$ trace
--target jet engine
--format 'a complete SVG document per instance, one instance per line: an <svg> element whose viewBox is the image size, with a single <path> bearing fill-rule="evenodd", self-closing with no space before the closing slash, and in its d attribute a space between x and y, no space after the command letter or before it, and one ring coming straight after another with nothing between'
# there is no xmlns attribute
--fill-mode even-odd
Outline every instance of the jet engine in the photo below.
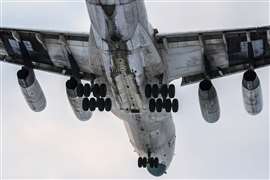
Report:
<svg viewBox="0 0 270 180"><path fill-rule="evenodd" d="M46 100L43 92L38 81L35 76L33 69L25 67L21 67L23 68L17 72L18 83L19 83L22 92L26 101L31 109L36 112L39 112L45 109L46 105Z"/></svg>
<svg viewBox="0 0 270 180"><path fill-rule="evenodd" d="M242 92L244 105L247 112L252 115L256 115L262 111L263 105L262 92L260 84L260 81L255 71L253 70L249 70L244 73L242 83Z"/></svg>
<svg viewBox="0 0 270 180"><path fill-rule="evenodd" d="M218 98L216 91L210 80L203 80L199 85L199 90L198 92L199 96L199 100L201 112L203 117L207 122L211 123L215 123L219 119L220 115L220 110Z"/></svg>
<svg viewBox="0 0 270 180"><path fill-rule="evenodd" d="M83 97L78 97L77 93L77 89L78 82L73 78L72 78L66 82L66 91L68 99L74 113L78 119L82 121L86 121L90 119L92 115L92 112L90 110L86 111L84 111L82 107Z"/></svg>

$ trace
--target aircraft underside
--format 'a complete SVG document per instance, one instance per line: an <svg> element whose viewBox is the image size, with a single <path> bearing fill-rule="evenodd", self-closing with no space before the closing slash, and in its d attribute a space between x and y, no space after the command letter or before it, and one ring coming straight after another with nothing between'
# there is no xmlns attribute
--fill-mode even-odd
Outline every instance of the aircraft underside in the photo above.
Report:
<svg viewBox="0 0 270 180"><path fill-rule="evenodd" d="M175 86L169 83L174 80L182 77L182 85L199 82L198 96L202 117L206 122L215 123L220 119L220 109L218 95L211 79L225 76L233 73L245 71L242 82L242 90L244 106L247 112L252 115L262 112L263 104L260 80L254 69L270 64L270 28L268 27L221 31L160 35L151 26L148 21L143 0L86 0L88 11L92 25L89 34L80 34L45 32L0 28L0 60L23 66L17 73L18 83L29 106L33 111L39 112L45 109L47 103L41 87L34 73L34 69L38 69L65 75L69 77L66 83L66 93L73 112L79 120L86 121L90 119L95 111L110 111L123 121L131 143L139 156L137 164L139 168L146 168L153 176L161 176L166 172L174 156L175 144L175 127L172 117L172 113L176 113L179 108L179 103L176 97ZM82 84L83 80L87 79L88 83Z"/></svg>

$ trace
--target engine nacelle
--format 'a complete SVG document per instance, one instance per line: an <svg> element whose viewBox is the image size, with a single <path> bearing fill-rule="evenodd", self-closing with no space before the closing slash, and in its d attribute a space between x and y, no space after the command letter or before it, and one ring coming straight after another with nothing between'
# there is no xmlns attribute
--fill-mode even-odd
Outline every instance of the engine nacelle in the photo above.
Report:
<svg viewBox="0 0 270 180"><path fill-rule="evenodd" d="M199 100L201 112L203 117L206 121L210 123L214 123L219 120L220 114L220 110L218 98L216 91L210 80L203 80L199 85L199 93L198 91L199 96Z"/></svg>
<svg viewBox="0 0 270 180"><path fill-rule="evenodd" d="M247 112L252 115L256 115L262 111L263 106L262 89L261 91L260 81L255 71L253 70L249 70L244 73L242 83L242 92L244 105Z"/></svg>
<svg viewBox="0 0 270 180"><path fill-rule="evenodd" d="M68 99L74 113L78 119L82 121L86 121L90 119L92 116L92 112L90 110L86 111L83 110L82 105L83 98L82 97L78 97L77 94L76 88L78 83L77 82L74 78L72 78L66 82L66 91Z"/></svg>
<svg viewBox="0 0 270 180"><path fill-rule="evenodd" d="M17 76L18 82L21 88L21 90L24 96L27 103L32 110L36 112L39 112L45 109L46 105L46 99L38 81L35 76L33 69L25 67L21 67L23 68L17 72Z"/></svg>

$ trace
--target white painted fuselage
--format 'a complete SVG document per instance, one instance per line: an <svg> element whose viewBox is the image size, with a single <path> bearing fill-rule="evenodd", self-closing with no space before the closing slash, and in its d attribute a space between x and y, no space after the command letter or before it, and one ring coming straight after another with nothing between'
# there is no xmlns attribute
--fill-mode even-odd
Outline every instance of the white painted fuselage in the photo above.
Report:
<svg viewBox="0 0 270 180"><path fill-rule="evenodd" d="M173 158L175 146L175 127L173 122L171 113L162 112L158 113L151 113L148 108L148 100L145 98L144 91L146 83L158 83L169 84L166 78L165 65L157 49L153 40L154 32L148 21L145 6L143 0L86 0L89 14L92 25L90 32L89 44L90 64L91 71L100 76L100 81L105 81L114 104L112 112L124 122L130 141L138 155L142 157L147 157L151 152L151 156L159 158L159 163L167 167L152 175L162 175L169 166Z"/></svg>

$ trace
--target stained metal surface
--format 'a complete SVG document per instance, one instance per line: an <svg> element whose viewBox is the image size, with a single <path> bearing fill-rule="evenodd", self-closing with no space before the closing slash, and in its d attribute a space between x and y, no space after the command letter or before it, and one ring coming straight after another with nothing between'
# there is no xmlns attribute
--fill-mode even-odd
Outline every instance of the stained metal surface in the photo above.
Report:
<svg viewBox="0 0 270 180"><path fill-rule="evenodd" d="M183 77L182 85L186 85L200 81L204 78L205 71L204 70L204 54L209 60L210 69L209 76L211 79L220 77L232 74L232 73L241 72L249 68L249 64L253 64L254 68L263 67L270 64L270 37L269 33L270 27L268 27L242 29L213 31L207 32L196 32L177 34L157 35L157 41L158 47L165 62L167 62L168 68L168 77L169 81ZM250 34L250 42L252 45L252 52L254 55L252 58L249 54L247 34ZM199 36L202 36L205 42L205 47L202 47L199 40Z"/></svg>

